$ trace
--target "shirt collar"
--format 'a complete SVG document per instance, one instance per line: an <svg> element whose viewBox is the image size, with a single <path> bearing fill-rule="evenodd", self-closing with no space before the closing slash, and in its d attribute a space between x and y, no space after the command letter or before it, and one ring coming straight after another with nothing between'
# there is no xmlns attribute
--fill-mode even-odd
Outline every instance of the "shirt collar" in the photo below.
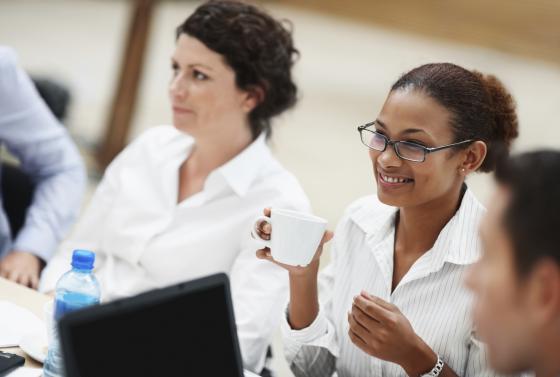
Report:
<svg viewBox="0 0 560 377"><path fill-rule="evenodd" d="M479 202L471 191L467 189L465 193L459 209L449 222L448 222L440 233L433 248L435 258L439 260L440 264L447 262L460 265L467 265L476 262L480 256L481 248L480 240L478 234L480 221L485 213L485 207Z"/></svg>
<svg viewBox="0 0 560 377"><path fill-rule="evenodd" d="M357 210L350 215L350 217L353 221L362 231L366 233L366 237L371 245L375 245L381 242L391 235L395 224L395 218L398 208L382 204L376 197L372 196L367 198L367 202Z"/></svg>
<svg viewBox="0 0 560 377"><path fill-rule="evenodd" d="M253 182L259 174L262 166L271 160L271 154L270 150L266 144L266 137L264 133L260 133L262 134L240 153L232 159L217 169L208 177L209 183L213 181L212 175L220 175L238 196L243 196L247 193Z"/></svg>
<svg viewBox="0 0 560 377"><path fill-rule="evenodd" d="M484 207L468 188L464 195L458 210L448 223L444 227L440 233L433 247L429 252L433 255L433 263L440 268L446 262L462 265L472 264L479 258L481 249L478 231L480 221L485 211ZM387 238L394 234L395 218L398 208L385 205L380 203L374 206L367 206L353 213L351 217L355 224L365 232L369 244L373 246L375 252L378 245L384 245Z"/></svg>

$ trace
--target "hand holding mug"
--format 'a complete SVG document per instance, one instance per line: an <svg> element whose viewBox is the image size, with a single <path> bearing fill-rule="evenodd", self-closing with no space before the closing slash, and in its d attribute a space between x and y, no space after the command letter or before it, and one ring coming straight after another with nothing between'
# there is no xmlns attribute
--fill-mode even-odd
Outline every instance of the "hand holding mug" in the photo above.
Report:
<svg viewBox="0 0 560 377"><path fill-rule="evenodd" d="M290 210L264 208L264 216L257 218L252 234L253 238L260 240L264 247L257 251L257 258L268 260L284 268L294 275L304 274L311 268L316 268L325 243L332 239L333 233L325 230L327 221L319 217L304 213Z"/></svg>

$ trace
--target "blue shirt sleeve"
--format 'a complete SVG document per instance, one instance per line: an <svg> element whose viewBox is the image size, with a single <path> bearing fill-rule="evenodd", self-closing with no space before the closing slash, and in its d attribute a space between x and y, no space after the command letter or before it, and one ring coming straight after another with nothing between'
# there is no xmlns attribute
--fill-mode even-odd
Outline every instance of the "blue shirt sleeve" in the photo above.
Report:
<svg viewBox="0 0 560 377"><path fill-rule="evenodd" d="M18 65L16 55L11 49L0 46L0 140L10 152L20 160L22 170L29 174L36 186L31 207L28 211L24 225L11 246L10 250L28 251L47 261L54 252L59 242L75 219L79 211L86 180L84 165L78 151L65 129L57 120L40 97L30 79Z"/></svg>

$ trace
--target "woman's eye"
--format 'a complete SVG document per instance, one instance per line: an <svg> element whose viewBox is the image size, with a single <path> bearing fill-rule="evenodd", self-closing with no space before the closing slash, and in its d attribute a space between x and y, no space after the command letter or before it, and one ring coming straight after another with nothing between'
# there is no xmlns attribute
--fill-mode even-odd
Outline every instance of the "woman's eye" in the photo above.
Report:
<svg viewBox="0 0 560 377"><path fill-rule="evenodd" d="M179 66L176 64L172 64L171 68L173 73L173 76L176 76L177 75L179 70Z"/></svg>
<svg viewBox="0 0 560 377"><path fill-rule="evenodd" d="M194 70L193 72L193 76L196 80L203 81L208 79L208 76L201 72L197 70Z"/></svg>
<svg viewBox="0 0 560 377"><path fill-rule="evenodd" d="M422 147L426 147L425 143L421 142L417 140L407 140L407 142L414 144L415 144Z"/></svg>

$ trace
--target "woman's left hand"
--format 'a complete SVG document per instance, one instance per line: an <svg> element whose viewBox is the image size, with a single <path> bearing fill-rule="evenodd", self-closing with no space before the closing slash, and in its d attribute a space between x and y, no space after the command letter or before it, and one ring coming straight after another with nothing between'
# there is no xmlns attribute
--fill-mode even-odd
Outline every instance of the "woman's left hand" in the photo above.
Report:
<svg viewBox="0 0 560 377"><path fill-rule="evenodd" d="M354 297L352 308L348 315L350 338L354 344L368 354L383 360L399 364L410 375L421 375L430 371L437 362L437 355L414 331L409 321L396 306L363 291L359 296Z"/></svg>

